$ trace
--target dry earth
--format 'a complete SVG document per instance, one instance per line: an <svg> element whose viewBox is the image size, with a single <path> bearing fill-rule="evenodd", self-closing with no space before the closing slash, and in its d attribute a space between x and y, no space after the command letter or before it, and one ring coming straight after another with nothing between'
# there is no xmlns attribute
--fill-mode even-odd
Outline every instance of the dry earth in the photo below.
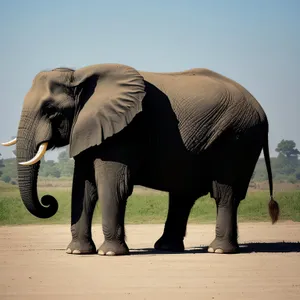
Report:
<svg viewBox="0 0 300 300"><path fill-rule="evenodd" d="M64 250L70 239L69 226L54 225L44 226L26 226L0 227L0 299L104 299L156 299L216 299L264 299L281 300L285 298L291 300L300 298L300 223L284 222L273 225L267 223L240 223L240 242L244 244L241 254L231 255L210 254L206 252L206 248L196 247L200 243L205 246L212 240L214 233L214 225L189 225L186 240L186 254L167 254L155 253L152 249L153 244L162 232L163 225L127 225L128 242L132 255L124 257L102 257L95 255L81 256L67 255ZM94 226L93 235L98 247L102 239L101 226Z"/></svg>

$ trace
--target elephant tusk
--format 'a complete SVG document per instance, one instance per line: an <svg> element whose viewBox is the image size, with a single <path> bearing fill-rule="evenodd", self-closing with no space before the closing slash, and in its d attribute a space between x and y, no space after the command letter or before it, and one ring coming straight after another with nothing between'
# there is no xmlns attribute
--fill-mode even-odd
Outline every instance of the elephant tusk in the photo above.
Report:
<svg viewBox="0 0 300 300"><path fill-rule="evenodd" d="M18 163L21 165L27 166L32 165L36 163L41 160L45 153L47 149L48 144L49 143L45 142L40 145L37 153L31 160L24 162Z"/></svg>
<svg viewBox="0 0 300 300"><path fill-rule="evenodd" d="M12 140L4 143L0 143L4 146L11 146L16 144L17 142L17 138L15 138Z"/></svg>

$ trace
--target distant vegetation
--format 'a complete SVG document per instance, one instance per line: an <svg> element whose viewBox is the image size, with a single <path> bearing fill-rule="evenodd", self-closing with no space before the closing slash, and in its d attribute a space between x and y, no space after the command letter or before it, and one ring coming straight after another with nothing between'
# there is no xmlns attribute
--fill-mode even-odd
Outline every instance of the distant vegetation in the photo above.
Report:
<svg viewBox="0 0 300 300"><path fill-rule="evenodd" d="M300 153L296 147L295 141L290 140L282 140L278 145L276 149L278 156L271 158L271 161L274 181L281 182L295 183L300 180L300 161L298 157ZM39 174L40 181L42 179L48 179L48 180L60 178L71 179L73 174L74 160L69 158L68 149L67 149L58 155L58 162L42 159ZM1 153L0 156L0 180L1 180L7 183L17 184L17 175L16 160L15 158L7 159L1 159ZM267 180L267 174L264 160L263 158L258 160L252 179L253 182L262 182Z"/></svg>
<svg viewBox="0 0 300 300"><path fill-rule="evenodd" d="M73 174L74 160L69 158L68 149L58 154L58 163L53 160L47 160L47 161L43 158L41 161L41 166L39 172L39 177L51 179L52 178L59 178L64 177L71 178ZM6 183L11 182L17 182L17 169L16 158L4 159L1 160L0 156L0 179Z"/></svg>
<svg viewBox="0 0 300 300"><path fill-rule="evenodd" d="M276 152L278 152L278 156L271 158L271 163L272 167L273 177L275 181L294 183L300 180L300 161L298 157L300 153L296 147L295 141L289 140L283 140L277 145ZM267 180L267 174L264 159L259 159L258 164L257 162L256 168L253 175L253 181L258 182Z"/></svg>
<svg viewBox="0 0 300 300"><path fill-rule="evenodd" d="M49 219L40 219L33 216L27 211L20 198L19 192L16 186L0 182L0 225L25 224L69 224L70 220L71 202L71 188L63 189L59 188L45 187L39 189L39 197L49 193L58 199L59 207L57 214ZM126 212L126 224L133 223L141 224L158 223L164 223L167 217L168 205L168 197L167 193L159 192L137 188L128 200ZM249 192L246 199L240 203L238 216L239 222L254 221L262 221L271 222L268 212L269 191L257 191L255 192ZM285 220L300 221L300 191L286 191L276 193L276 197L281 209L280 221ZM215 202L207 195L198 200L192 209L188 223L208 223L215 222L216 216ZM94 215L93 223L101 224L101 208L98 201Z"/></svg>

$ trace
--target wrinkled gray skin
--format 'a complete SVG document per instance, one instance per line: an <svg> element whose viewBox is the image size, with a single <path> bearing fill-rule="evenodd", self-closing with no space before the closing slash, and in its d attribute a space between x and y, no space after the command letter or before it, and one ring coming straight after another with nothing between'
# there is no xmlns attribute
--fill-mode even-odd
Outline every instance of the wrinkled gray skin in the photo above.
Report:
<svg viewBox="0 0 300 300"><path fill-rule="evenodd" d="M162 237L154 244L157 250L184 251L183 242L190 210L198 198L209 193L216 200L217 212L216 235L210 246L210 252L229 253L238 251L237 230L237 211L240 201L245 198L249 182L262 148L265 155L270 184L271 198L269 205L272 221L276 222L278 215L278 205L272 198L272 181L268 145L268 120L262 108L250 93L234 81L206 69L196 69L175 73L160 73L140 72L128 66L112 64L101 64L74 70L61 68L39 73L35 78L31 88L25 98L17 136L17 161L21 162L32 159L41 143L48 142L48 149L70 145L70 155L75 161L72 194L71 230L72 240L67 249L68 253L80 254L96 252L91 233L92 216L98 197L102 208L102 223L105 240L97 252L103 255L122 255L130 253L125 241L124 218L127 198L131 195L134 184L169 192L169 210ZM20 194L26 207L35 217L48 218L54 215L59 207L53 196L45 196L39 201L37 193L37 180L39 163L32 166L17 165Z"/></svg>

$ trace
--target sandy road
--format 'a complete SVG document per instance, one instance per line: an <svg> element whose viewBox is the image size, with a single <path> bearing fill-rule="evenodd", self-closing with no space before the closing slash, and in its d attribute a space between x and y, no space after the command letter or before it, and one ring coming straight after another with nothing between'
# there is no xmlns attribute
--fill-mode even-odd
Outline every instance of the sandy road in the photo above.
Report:
<svg viewBox="0 0 300 300"><path fill-rule="evenodd" d="M0 227L0 299L110 299L168 299L231 299L264 299L281 300L285 297L290 300L300 299L300 243L300 223L284 222L273 226L269 223L239 224L240 243L246 243L242 248L242 253L235 255L222 255L206 253L206 248L199 245L207 246L214 236L214 225L189 225L185 244L187 249L185 254L160 254L152 250L153 244L162 232L163 225L127 225L127 239L132 255L124 257L102 257L95 255L81 256L67 255L64 250L70 239L69 226L54 225L48 226L30 226ZM95 227L93 232L94 240L98 247L103 238L100 225Z"/></svg>

